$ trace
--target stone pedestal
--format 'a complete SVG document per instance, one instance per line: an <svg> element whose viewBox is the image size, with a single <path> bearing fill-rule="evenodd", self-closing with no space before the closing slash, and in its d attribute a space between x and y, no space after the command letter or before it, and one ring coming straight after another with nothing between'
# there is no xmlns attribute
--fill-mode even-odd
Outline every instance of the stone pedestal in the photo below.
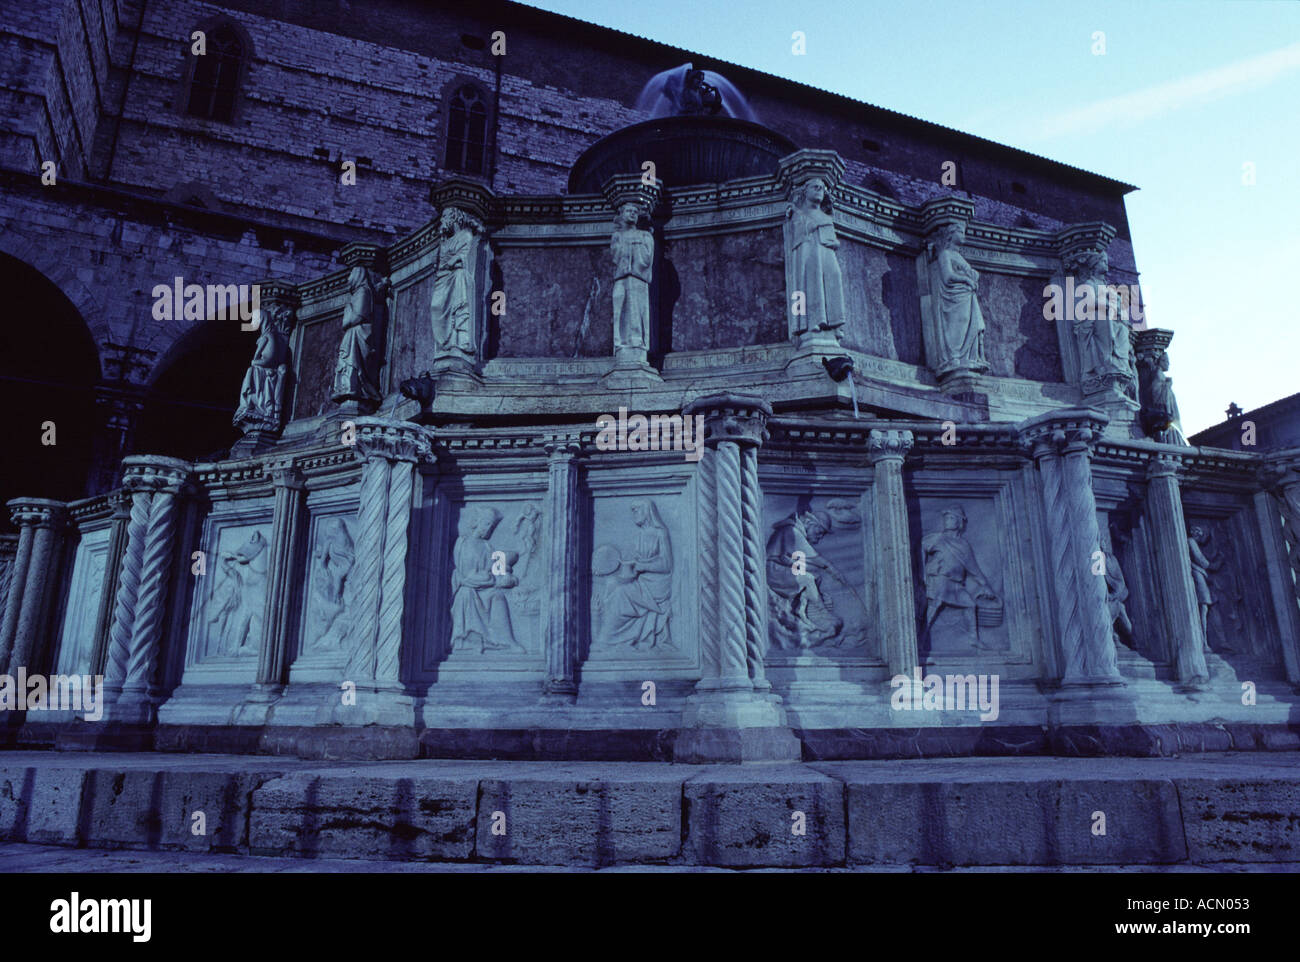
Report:
<svg viewBox="0 0 1300 962"><path fill-rule="evenodd" d="M408 422L369 417L357 419L356 453L364 462L361 485L356 562L351 575L358 585L352 654L343 677L355 686L356 705L338 703L323 710L322 722L350 725L368 724L410 726L414 724L414 699L406 692L402 679L403 657L402 646L409 530L417 464L432 453L426 429Z"/></svg>
<svg viewBox="0 0 1300 962"><path fill-rule="evenodd" d="M572 704L577 696L576 666L579 618L577 608L577 559L579 534L578 503L578 473L576 461L581 451L580 435L551 435L545 442L548 459L548 485L544 515L546 524L549 564L546 573L546 594L550 601L543 630L543 638L547 662L547 676L543 689L542 702L549 704Z"/></svg>
<svg viewBox="0 0 1300 962"><path fill-rule="evenodd" d="M104 699L106 720L123 725L149 725L156 719L157 700L156 679L163 625L173 581L180 500L189 488L189 463L164 457L142 456L125 459L123 487L131 494L131 506L105 665Z"/></svg>
<svg viewBox="0 0 1300 962"><path fill-rule="evenodd" d="M1018 426L1020 442L1033 456L1040 476L1051 561L1051 577L1059 643L1060 683L1064 687L1123 685L1117 666L1104 575L1094 574L1094 556L1101 546L1090 464L1093 444L1101 437L1107 423L1106 415L1092 409L1065 409L1030 418Z"/></svg>
<svg viewBox="0 0 1300 962"><path fill-rule="evenodd" d="M55 584L61 552L61 539L67 511L62 502L43 499L20 498L8 502L12 520L20 529L18 549L13 564L8 598L0 628L0 671L12 675L21 667L32 673L44 670L43 659L49 643L51 609L55 596Z"/></svg>
<svg viewBox="0 0 1300 962"><path fill-rule="evenodd" d="M1202 688L1208 686L1209 672L1205 656L1205 641L1189 556L1187 527L1183 512L1179 487L1180 463L1172 458L1158 457L1149 464L1145 512L1155 553L1155 566L1161 595L1160 599L1166 633L1171 647L1170 654L1179 682L1190 688Z"/></svg>
<svg viewBox="0 0 1300 962"><path fill-rule="evenodd" d="M908 517L902 474L904 459L915 441L910 430L873 430L868 438L868 454L874 467L872 514L875 546L875 574L877 589L879 623L882 627L882 654L892 675L909 675L918 664L917 638Z"/></svg>
<svg viewBox="0 0 1300 962"><path fill-rule="evenodd" d="M734 395L716 395L694 401L683 410L684 416L704 415L706 453L697 467L701 526L698 538L701 581L699 620L703 675L688 699L674 751L674 760L692 763L798 759L802 748L787 723L780 698L771 693L762 664L767 645L767 601L762 524L762 496L758 486L757 455L772 408L760 399Z"/></svg>

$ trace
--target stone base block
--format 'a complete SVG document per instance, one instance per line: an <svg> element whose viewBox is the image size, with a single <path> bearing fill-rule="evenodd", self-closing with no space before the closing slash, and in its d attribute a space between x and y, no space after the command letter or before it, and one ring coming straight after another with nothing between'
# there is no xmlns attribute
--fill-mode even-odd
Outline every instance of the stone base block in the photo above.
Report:
<svg viewBox="0 0 1300 962"><path fill-rule="evenodd" d="M84 751L135 752L152 750L156 743L156 732L152 725L105 721L94 723L73 723L61 729L55 736L53 747L60 751Z"/></svg>
<svg viewBox="0 0 1300 962"><path fill-rule="evenodd" d="M81 804L88 772L80 768L9 766L0 767L0 839L54 844L75 845L81 840Z"/></svg>
<svg viewBox="0 0 1300 962"><path fill-rule="evenodd" d="M89 772L82 805L83 843L94 846L186 849L196 851L240 851L248 845L248 826L253 791L271 776L264 774L252 775L236 772L209 772L181 769L159 771L135 768L117 771L109 767Z"/></svg>
<svg viewBox="0 0 1300 962"><path fill-rule="evenodd" d="M740 867L759 866L828 866L842 864L846 855L843 786L837 781L804 766L779 766L757 768L711 769L685 783L686 824L685 859L694 864Z"/></svg>
<svg viewBox="0 0 1300 962"><path fill-rule="evenodd" d="M561 772L503 779L484 779L480 784L477 830L477 856L529 864L597 866L621 862L657 862L675 858L681 850L682 786L686 773L660 770L653 772L637 772L591 781Z"/></svg>
<svg viewBox="0 0 1300 962"><path fill-rule="evenodd" d="M851 863L881 865L1032 865L1141 864L1177 862L1188 857L1179 810L1179 793L1169 780L1118 779L1112 780L1070 779L940 781L927 778L891 783L866 770L845 766L819 767L844 780L848 794L848 857Z"/></svg>
<svg viewBox="0 0 1300 962"><path fill-rule="evenodd" d="M477 782L474 778L368 777L359 771L327 775L301 774L269 780L254 792L249 841L251 853L288 854L317 857L467 860L474 854Z"/></svg>
<svg viewBox="0 0 1300 962"><path fill-rule="evenodd" d="M1300 783L1295 779L1210 780L1188 778L1179 781L1179 797L1182 805L1189 857L1195 861L1300 862Z"/></svg>

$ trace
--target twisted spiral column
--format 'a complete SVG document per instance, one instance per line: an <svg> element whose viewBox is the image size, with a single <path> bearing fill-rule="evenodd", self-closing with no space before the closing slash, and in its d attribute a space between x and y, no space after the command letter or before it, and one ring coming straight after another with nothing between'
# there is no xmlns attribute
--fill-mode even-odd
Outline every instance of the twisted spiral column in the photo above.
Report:
<svg viewBox="0 0 1300 962"><path fill-rule="evenodd" d="M1087 408L1055 411L1022 422L1019 428L1020 442L1033 453L1041 478L1051 560L1063 685L1122 684L1115 657L1104 579L1091 571L1092 559L1100 544L1090 463L1092 445L1101 434L1108 420L1101 412Z"/></svg>
<svg viewBox="0 0 1300 962"><path fill-rule="evenodd" d="M406 578L406 563L415 465L400 460L391 466L383 552L383 576L379 622L376 640L374 678L381 683L399 684L401 675L401 648Z"/></svg>
<svg viewBox="0 0 1300 962"><path fill-rule="evenodd" d="M716 458L706 456L697 463L698 481L698 503L700 512L699 571L701 586L700 609L700 630L703 666L706 677L716 677L720 672L719 651L718 576L716 550L718 538Z"/></svg>
<svg viewBox="0 0 1300 962"><path fill-rule="evenodd" d="M764 546L762 523L762 492L759 484L756 447L745 447L740 451L741 515L744 549L745 639L747 666L750 677L756 689L769 689L770 685L765 676L764 659L768 643L767 622L767 593L764 562Z"/></svg>
<svg viewBox="0 0 1300 962"><path fill-rule="evenodd" d="M170 581L179 498L172 492L160 491L153 495L144 535L144 544L141 559L141 576L123 690L147 691L157 659L168 588Z"/></svg>
<svg viewBox="0 0 1300 962"><path fill-rule="evenodd" d="M766 422L772 408L758 398L722 394L698 399L682 410L685 417L703 416L705 455L697 464L701 521L698 544L701 583L700 614L703 672L699 689L769 689L763 666L767 637L761 493L758 481L757 450L766 436Z"/></svg>
<svg viewBox="0 0 1300 962"><path fill-rule="evenodd" d="M360 540L357 565L352 577L358 579L357 618L354 624L353 651L347 668L350 680L392 689L401 688L402 650L408 540L416 465L431 454L430 442L423 428L407 422L367 416L357 420L356 452L364 460L360 508Z"/></svg>
<svg viewBox="0 0 1300 962"><path fill-rule="evenodd" d="M105 686L108 691L119 692L127 678L132 636L137 610L137 598L142 577L144 548L152 495L148 490L138 489L131 492L131 507L127 530L127 542L122 558L114 611L110 632L105 670Z"/></svg>
<svg viewBox="0 0 1300 962"><path fill-rule="evenodd" d="M349 577L356 588L356 617L353 623L350 643L352 651L346 673L353 682L374 678L374 648L378 630L383 561L383 549L388 510L387 499L390 482L391 465L387 460L378 457L367 460L363 468L359 507L356 567Z"/></svg>
<svg viewBox="0 0 1300 962"><path fill-rule="evenodd" d="M748 677L746 657L744 553L740 467L740 449L734 442L724 441L715 448L718 522L717 550L714 561L718 571L718 616L720 676L724 680L736 677Z"/></svg>

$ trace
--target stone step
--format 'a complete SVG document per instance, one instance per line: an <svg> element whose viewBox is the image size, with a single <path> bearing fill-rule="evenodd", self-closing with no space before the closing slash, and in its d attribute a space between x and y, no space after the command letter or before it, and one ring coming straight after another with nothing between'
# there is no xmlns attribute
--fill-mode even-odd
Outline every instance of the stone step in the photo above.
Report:
<svg viewBox="0 0 1300 962"><path fill-rule="evenodd" d="M963 758L905 761L699 766L661 764L438 761L327 763L282 758L138 753L105 755L17 751L0 753L0 840L64 846L328 859L546 866L707 866L733 868L1192 865L1242 863L1300 863L1300 753L1205 753L1191 758Z"/></svg>

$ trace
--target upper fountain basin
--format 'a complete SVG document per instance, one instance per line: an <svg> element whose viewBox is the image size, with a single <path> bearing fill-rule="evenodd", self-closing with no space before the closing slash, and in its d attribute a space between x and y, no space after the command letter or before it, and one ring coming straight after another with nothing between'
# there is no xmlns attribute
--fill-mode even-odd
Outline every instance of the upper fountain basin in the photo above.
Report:
<svg viewBox="0 0 1300 962"><path fill-rule="evenodd" d="M610 176L621 173L643 174L645 161L654 163L654 174L668 187L710 183L720 183L738 178L777 173L778 161L798 149L789 139L757 123L725 116L681 116L659 117L621 129L596 142L581 155L570 170L568 193L599 193Z"/></svg>

